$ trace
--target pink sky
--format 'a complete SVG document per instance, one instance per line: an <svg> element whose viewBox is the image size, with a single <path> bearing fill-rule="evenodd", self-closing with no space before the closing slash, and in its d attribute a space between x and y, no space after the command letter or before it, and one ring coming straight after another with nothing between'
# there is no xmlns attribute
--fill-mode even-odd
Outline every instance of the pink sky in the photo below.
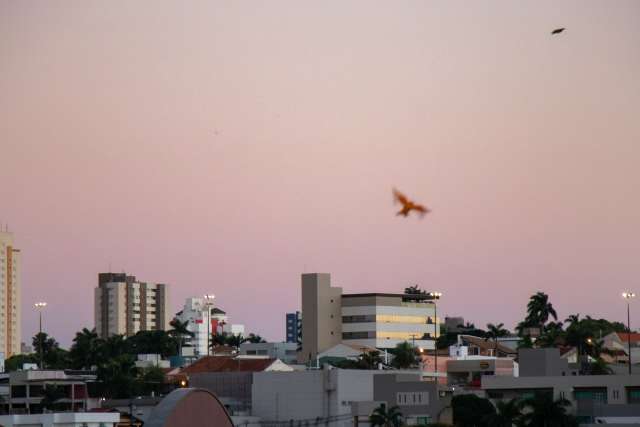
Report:
<svg viewBox="0 0 640 427"><path fill-rule="evenodd" d="M284 339L284 313L299 308L299 274L304 271L330 272L346 292L397 291L412 283L444 292L441 313L462 316L478 325L502 321L510 328L522 318L528 296L538 290L547 291L562 317L576 312L623 321L626 313L620 292L628 287L640 292L640 3L636 1L597 1L385 2L367 1L188 2L6 1L0 1L0 214L0 222L8 222L23 253L23 338L29 339L38 326L32 303L47 300L45 329L66 345L78 329L93 325L93 292L99 271L124 270L144 280L170 283L173 309L178 310L185 297L213 292L233 320L271 339ZM396 218L390 199L393 185L434 210L424 220ZM640 326L639 300L631 320ZM549 34L556 26L568 29L557 37Z"/></svg>

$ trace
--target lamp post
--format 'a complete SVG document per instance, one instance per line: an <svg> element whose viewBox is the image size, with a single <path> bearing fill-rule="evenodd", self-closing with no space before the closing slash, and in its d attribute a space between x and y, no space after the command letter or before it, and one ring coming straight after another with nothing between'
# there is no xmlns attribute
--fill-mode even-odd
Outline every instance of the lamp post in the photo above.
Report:
<svg viewBox="0 0 640 427"><path fill-rule="evenodd" d="M437 305L436 300L440 299L443 294L440 292L430 292L428 295L431 297L434 305L434 315L435 319L434 336L435 359L434 362L435 376L436 384L438 384L438 350L437 346L438 332L439 327L438 323L437 310Z"/></svg>
<svg viewBox="0 0 640 427"><path fill-rule="evenodd" d="M43 309L47 306L47 302L36 302L34 305L35 309L39 311L39 333L38 337L39 341L40 370L44 369L43 350L43 345L44 343L42 339L42 313Z"/></svg>
<svg viewBox="0 0 640 427"><path fill-rule="evenodd" d="M213 305L213 300L215 299L215 295L211 294L204 295L205 305L207 308L207 355L210 356L210 349L211 329L210 331L211 325L211 308Z"/></svg>
<svg viewBox="0 0 640 427"><path fill-rule="evenodd" d="M626 291L622 293L623 298L625 298L627 303L627 317L628 339L628 370L630 376L632 373L631 344L631 340L630 317L630 300L636 296L634 292Z"/></svg>

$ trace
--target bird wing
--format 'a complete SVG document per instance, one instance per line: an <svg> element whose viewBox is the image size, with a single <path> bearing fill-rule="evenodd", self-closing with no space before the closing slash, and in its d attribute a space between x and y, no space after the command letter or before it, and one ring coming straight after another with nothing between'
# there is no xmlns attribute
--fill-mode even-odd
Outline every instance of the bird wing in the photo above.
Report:
<svg viewBox="0 0 640 427"><path fill-rule="evenodd" d="M564 28L559 28L554 30L553 30L551 34L558 34L564 31L566 29Z"/></svg>
<svg viewBox="0 0 640 427"><path fill-rule="evenodd" d="M413 209L419 212L424 215L425 214L431 211L426 207L422 205L415 205Z"/></svg>
<svg viewBox="0 0 640 427"><path fill-rule="evenodd" d="M406 204L410 203L409 199L403 194L396 189L393 189L394 201L402 203L403 205Z"/></svg>

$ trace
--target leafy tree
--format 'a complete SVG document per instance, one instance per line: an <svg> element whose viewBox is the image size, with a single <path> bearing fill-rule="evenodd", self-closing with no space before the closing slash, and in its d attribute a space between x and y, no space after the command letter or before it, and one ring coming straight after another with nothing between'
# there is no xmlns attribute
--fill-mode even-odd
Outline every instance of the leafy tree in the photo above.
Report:
<svg viewBox="0 0 640 427"><path fill-rule="evenodd" d="M451 403L453 415L453 422L456 427L490 427L493 426L486 421L496 414L495 408L488 399L481 398L474 394L454 395Z"/></svg>
<svg viewBox="0 0 640 427"><path fill-rule="evenodd" d="M54 338L49 336L45 333L38 333L33 337L32 342L37 359L40 363L40 357L42 356L43 367L51 369L63 369L69 367L68 351L61 349L58 343Z"/></svg>
<svg viewBox="0 0 640 427"><path fill-rule="evenodd" d="M156 366L154 366L145 369L139 372L138 381L139 385L139 389L143 392L144 395L149 395L153 392L159 394L162 390L163 385L165 377L162 369Z"/></svg>
<svg viewBox="0 0 640 427"><path fill-rule="evenodd" d="M112 398L129 398L137 394L138 386L136 379L138 371L135 365L135 360L133 356L129 354L122 354L107 360L98 366L97 378L102 384L102 390L105 397Z"/></svg>
<svg viewBox="0 0 640 427"><path fill-rule="evenodd" d="M496 413L487 415L484 420L488 426L495 427L512 427L515 423L517 426L522 415L521 410L521 402L515 398L507 401L498 401L496 404Z"/></svg>
<svg viewBox="0 0 640 427"><path fill-rule="evenodd" d="M265 343L266 341L259 335L252 333L250 333L246 339L245 341L247 342L254 343Z"/></svg>
<svg viewBox="0 0 640 427"><path fill-rule="evenodd" d="M182 348L186 341L187 337L194 337L196 334L188 329L189 320L182 322L177 318L174 318L170 323L171 329L168 333L178 344L178 355L182 355Z"/></svg>
<svg viewBox="0 0 640 427"><path fill-rule="evenodd" d="M426 291L420 289L418 285L411 285L413 286L406 287L404 291L405 294L412 295L426 295Z"/></svg>
<svg viewBox="0 0 640 427"><path fill-rule="evenodd" d="M495 345L494 348L494 355L498 356L497 355L498 342L498 338L507 336L509 335L509 331L503 328L505 324L501 323L495 325L491 323L487 323L487 330L485 339L489 340L489 338L493 340Z"/></svg>
<svg viewBox="0 0 640 427"><path fill-rule="evenodd" d="M565 332L563 329L563 322L550 322L543 326L542 329L541 334L536 341L536 346L542 348L555 347L564 343L565 341Z"/></svg>
<svg viewBox="0 0 640 427"><path fill-rule="evenodd" d="M103 341L99 339L95 329L90 330L84 327L81 331L77 332L70 350L69 354L71 366L75 369L90 369L92 367L97 365L100 359L100 352Z"/></svg>
<svg viewBox="0 0 640 427"><path fill-rule="evenodd" d="M545 427L561 427L578 426L576 418L567 413L567 408L571 405L569 401L565 399L554 400L552 393L546 392L537 392L534 396L523 401L523 407L526 409L521 417L526 426Z"/></svg>
<svg viewBox="0 0 640 427"><path fill-rule="evenodd" d="M5 372L11 372L16 371L22 369L24 364L29 363L39 363L39 357L35 354L18 354L12 356L5 360Z"/></svg>
<svg viewBox="0 0 640 427"><path fill-rule="evenodd" d="M387 409L386 405L382 404L375 409L369 418L370 424L373 427L379 426L384 427L400 427L402 424L402 415L398 407L399 406L393 406Z"/></svg>
<svg viewBox="0 0 640 427"><path fill-rule="evenodd" d="M103 361L111 359L116 357L120 355L128 353L127 343L125 337L122 335L112 335L102 341L99 347L98 352L99 356L99 360Z"/></svg>
<svg viewBox="0 0 640 427"><path fill-rule="evenodd" d="M399 369L406 369L416 364L416 349L407 342L397 343L395 348L389 351L395 356L392 362L393 366Z"/></svg>
<svg viewBox="0 0 640 427"><path fill-rule="evenodd" d="M134 335L126 339L126 344L127 352L132 355L145 354L158 354L164 357L172 356L177 354L177 343L166 331L160 330L151 330L149 331L139 331Z"/></svg>

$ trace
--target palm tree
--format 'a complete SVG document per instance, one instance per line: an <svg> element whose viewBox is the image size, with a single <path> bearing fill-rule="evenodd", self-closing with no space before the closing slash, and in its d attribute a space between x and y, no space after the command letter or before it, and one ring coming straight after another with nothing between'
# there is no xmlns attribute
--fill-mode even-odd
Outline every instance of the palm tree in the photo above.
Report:
<svg viewBox="0 0 640 427"><path fill-rule="evenodd" d="M495 345L494 348L494 356L498 357L497 356L498 342L498 338L510 335L509 334L509 331L503 328L505 324L501 323L495 325L491 323L488 323L487 326L486 340L492 339Z"/></svg>
<svg viewBox="0 0 640 427"><path fill-rule="evenodd" d="M398 406L392 406L387 411L386 405L382 404L375 409L369 418L370 424L373 427L379 426L384 427L400 427L402 424L402 415L399 410Z"/></svg>
<svg viewBox="0 0 640 427"><path fill-rule="evenodd" d="M56 409L56 403L61 399L68 397L62 388L55 385L46 385L42 392L43 396L41 401L41 405L44 410L48 410L53 411Z"/></svg>
<svg viewBox="0 0 640 427"><path fill-rule="evenodd" d="M553 427L578 426L574 417L567 413L567 407L571 406L570 402L566 399L562 399L554 400L552 393L546 392L537 392L534 396L523 401L523 407L529 409L521 416L525 426L546 427Z"/></svg>
<svg viewBox="0 0 640 427"><path fill-rule="evenodd" d="M496 413L486 416L484 420L489 426L498 427L511 427L515 424L517 425L522 415L521 409L522 405L518 399L512 399L507 401L498 401L496 404Z"/></svg>
<svg viewBox="0 0 640 427"><path fill-rule="evenodd" d="M177 318L175 318L169 323L172 329L168 332L170 336L177 340L178 346L178 355L182 357L182 346L184 345L185 337L186 336L194 337L196 334L188 329L189 320L182 322Z"/></svg>
<svg viewBox="0 0 640 427"><path fill-rule="evenodd" d="M536 346L544 348L549 347L554 347L559 344L565 341L565 332L562 327L564 323L560 322L550 322L542 328L541 334L536 341Z"/></svg>
<svg viewBox="0 0 640 427"><path fill-rule="evenodd" d="M91 330L84 328L81 331L77 332L70 350L69 354L73 368L76 369L91 369L92 366L96 366L101 357L99 353L103 342L98 336L95 328Z"/></svg>
<svg viewBox="0 0 640 427"><path fill-rule="evenodd" d="M527 315L525 322L530 326L537 326L542 327L548 320L550 316L557 320L557 314L551 303L550 304L548 295L542 292L538 292L529 298L530 300L527 306Z"/></svg>

